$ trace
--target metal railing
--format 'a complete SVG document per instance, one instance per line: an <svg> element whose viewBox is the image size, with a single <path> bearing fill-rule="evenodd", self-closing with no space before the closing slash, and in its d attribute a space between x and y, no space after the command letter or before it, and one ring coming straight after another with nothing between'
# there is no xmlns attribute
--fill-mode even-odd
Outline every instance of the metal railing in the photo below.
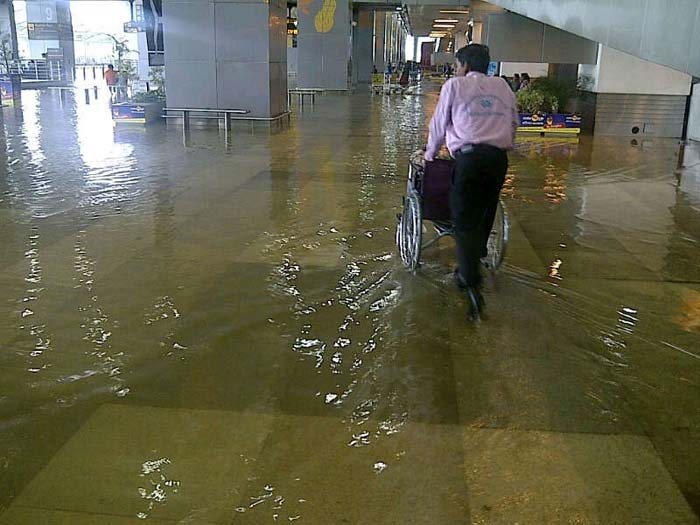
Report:
<svg viewBox="0 0 700 525"><path fill-rule="evenodd" d="M75 80L79 82L82 81L102 81L106 72L108 67L108 63L92 63L90 64L77 64L75 67L76 71ZM138 71L138 65L136 60L124 60L124 62L130 63L133 71Z"/></svg>
<svg viewBox="0 0 700 525"><path fill-rule="evenodd" d="M41 81L73 81L73 73L71 68L67 68L64 60L40 59L24 59L20 60L14 60L7 63L0 63L0 73L18 75L24 80Z"/></svg>

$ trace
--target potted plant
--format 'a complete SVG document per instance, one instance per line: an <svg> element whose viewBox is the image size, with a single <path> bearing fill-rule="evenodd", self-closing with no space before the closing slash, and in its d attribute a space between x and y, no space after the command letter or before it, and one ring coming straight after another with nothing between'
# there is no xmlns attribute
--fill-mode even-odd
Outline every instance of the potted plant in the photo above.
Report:
<svg viewBox="0 0 700 525"><path fill-rule="evenodd" d="M580 133L581 119L577 114L560 113L560 108L564 108L575 89L554 78L545 77L533 81L532 85L518 92L516 96L519 114L519 131L571 133L576 134Z"/></svg>
<svg viewBox="0 0 700 525"><path fill-rule="evenodd" d="M11 36L5 33L0 32L0 59L5 70L5 72L0 79L0 93L3 101L14 101L14 98L19 96L21 89L21 75L12 72L12 63L14 59Z"/></svg>
<svg viewBox="0 0 700 525"><path fill-rule="evenodd" d="M149 76L149 85L154 88L148 91L136 92L126 101L120 103L112 104L112 114L115 122L141 123L149 123L157 121L161 119L165 105L165 92L163 67L152 67Z"/></svg>

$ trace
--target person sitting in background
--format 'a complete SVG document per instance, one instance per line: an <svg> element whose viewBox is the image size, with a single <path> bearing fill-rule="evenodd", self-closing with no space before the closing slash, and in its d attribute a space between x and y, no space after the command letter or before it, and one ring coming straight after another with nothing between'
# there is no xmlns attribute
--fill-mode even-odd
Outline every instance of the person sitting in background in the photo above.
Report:
<svg viewBox="0 0 700 525"><path fill-rule="evenodd" d="M529 88L531 84L531 80L529 74L527 73L522 73L521 78L522 76L522 80L520 84L519 90L523 90Z"/></svg>
<svg viewBox="0 0 700 525"><path fill-rule="evenodd" d="M513 77L512 83L510 83L511 87L514 92L516 92L520 89L521 83L521 79L519 74L515 73Z"/></svg>

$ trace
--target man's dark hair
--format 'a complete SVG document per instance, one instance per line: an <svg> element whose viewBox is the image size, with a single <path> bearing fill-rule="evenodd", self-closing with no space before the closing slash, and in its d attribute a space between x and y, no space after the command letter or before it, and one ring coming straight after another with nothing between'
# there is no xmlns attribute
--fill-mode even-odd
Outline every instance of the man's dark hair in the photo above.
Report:
<svg viewBox="0 0 700 525"><path fill-rule="evenodd" d="M481 72L482 73L487 74L490 61L489 47L479 44L471 44L461 48L457 52L456 57L460 64L468 66L469 71Z"/></svg>
<svg viewBox="0 0 700 525"><path fill-rule="evenodd" d="M112 69L114 68L113 64L108 64L108 69Z"/></svg>

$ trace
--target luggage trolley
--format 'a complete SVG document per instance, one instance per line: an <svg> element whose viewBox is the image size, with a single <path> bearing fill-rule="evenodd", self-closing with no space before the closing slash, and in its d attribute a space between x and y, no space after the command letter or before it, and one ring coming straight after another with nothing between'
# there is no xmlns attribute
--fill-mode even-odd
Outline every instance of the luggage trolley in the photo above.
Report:
<svg viewBox="0 0 700 525"><path fill-rule="evenodd" d="M415 153L409 158L407 191L403 201L403 212L397 216L396 242L401 261L408 270L416 270L419 266L422 251L435 243L442 237L453 235L453 227L450 214L449 195L454 159L437 158L432 162L425 164L422 150ZM494 223L487 244L487 255L481 262L490 269L495 270L499 268L504 258L509 237L509 221L503 201L499 200ZM423 244L423 224L426 220L432 222L437 236Z"/></svg>

